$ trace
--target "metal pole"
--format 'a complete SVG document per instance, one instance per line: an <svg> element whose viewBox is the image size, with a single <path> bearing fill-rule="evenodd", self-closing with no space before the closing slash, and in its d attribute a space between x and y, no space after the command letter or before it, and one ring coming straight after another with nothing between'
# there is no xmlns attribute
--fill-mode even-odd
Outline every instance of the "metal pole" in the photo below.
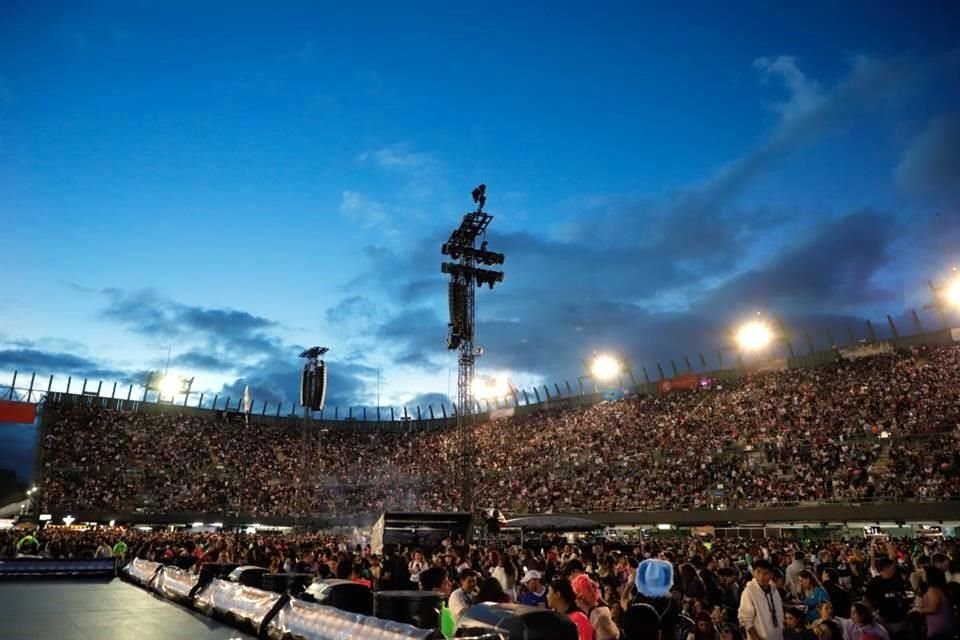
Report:
<svg viewBox="0 0 960 640"><path fill-rule="evenodd" d="M923 329L921 321L917 312L915 309L911 309L911 313L914 323L915 329L918 335L923 333Z"/></svg>
<svg viewBox="0 0 960 640"><path fill-rule="evenodd" d="M27 402L32 402L32 396L36 374L35 371L31 376L31 378L28 391Z"/></svg>
<svg viewBox="0 0 960 640"><path fill-rule="evenodd" d="M12 400L14 396L14 391L17 379L18 372L15 369L13 376L8 396L8 400Z"/></svg>
<svg viewBox="0 0 960 640"><path fill-rule="evenodd" d="M870 320L866 320L866 324L870 341L871 342L876 342L876 337L872 323Z"/></svg>
<svg viewBox="0 0 960 640"><path fill-rule="evenodd" d="M893 335L894 339L899 339L899 334L897 328L891 315L887 314L887 319Z"/></svg>

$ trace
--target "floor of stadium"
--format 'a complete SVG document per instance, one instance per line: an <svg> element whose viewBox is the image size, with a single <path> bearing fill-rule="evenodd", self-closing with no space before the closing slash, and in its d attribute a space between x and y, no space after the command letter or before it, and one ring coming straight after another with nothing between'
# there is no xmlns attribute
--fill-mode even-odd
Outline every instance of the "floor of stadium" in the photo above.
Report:
<svg viewBox="0 0 960 640"><path fill-rule="evenodd" d="M0 582L0 636L5 640L103 640L246 639L254 637L159 598L139 588L115 579L111 581L44 580Z"/></svg>

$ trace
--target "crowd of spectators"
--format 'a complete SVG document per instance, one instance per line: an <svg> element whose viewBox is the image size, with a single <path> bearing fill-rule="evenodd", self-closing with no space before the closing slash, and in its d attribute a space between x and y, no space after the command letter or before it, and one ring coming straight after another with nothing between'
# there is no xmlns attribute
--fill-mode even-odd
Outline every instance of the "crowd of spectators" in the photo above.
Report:
<svg viewBox="0 0 960 640"><path fill-rule="evenodd" d="M274 573L311 573L318 577L354 580L375 590L431 590L442 594L455 620L478 602L514 602L553 609L573 619L585 639L789 640L946 640L960 633L960 542L942 537L811 540L690 537L651 537L632 544L589 538L572 539L548 534L519 546L505 542L486 546L448 537L433 549L385 547L379 555L364 540L322 533L259 533L254 535L104 528L88 531L49 527L37 532L0 531L0 557L12 555L63 558L108 557L143 558L197 572L206 563L259 565Z"/></svg>
<svg viewBox="0 0 960 640"><path fill-rule="evenodd" d="M347 422L335 429L305 428L301 422L263 423L230 412L123 412L80 403L46 407L42 443L42 507L153 512L241 511L255 516L366 513L384 510L451 510L459 503L459 486L453 479L464 464L473 481L477 506L525 513L749 507L841 500L895 499L943 499L960 497L960 347L945 347L920 352L891 354L838 362L816 368L759 373L705 390L628 398L586 407L543 410L486 421L472 427L475 457L464 462L456 428L421 429L414 423L392 432Z"/></svg>

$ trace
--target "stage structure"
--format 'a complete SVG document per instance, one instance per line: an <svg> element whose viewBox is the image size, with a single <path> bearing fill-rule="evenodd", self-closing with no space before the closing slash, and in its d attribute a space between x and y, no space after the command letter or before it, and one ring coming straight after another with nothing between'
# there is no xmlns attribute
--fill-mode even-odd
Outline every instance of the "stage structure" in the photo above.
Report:
<svg viewBox="0 0 960 640"><path fill-rule="evenodd" d="M482 347L476 347L475 290L485 284L492 290L496 284L503 281L504 272L477 267L504 264L504 254L487 251L486 230L494 217L482 211L486 201L486 185L482 184L471 192L477 209L464 215L459 227L452 232L447 242L442 245L441 253L455 261L441 263L441 272L450 275L448 298L450 319L446 348L458 351L458 377L457 430L461 456L457 463L456 471L461 493L461 511L472 511L473 501L472 474L468 472L468 466L475 458L473 438L471 427L475 406L473 391L475 359L483 353ZM475 246L479 238L480 246Z"/></svg>

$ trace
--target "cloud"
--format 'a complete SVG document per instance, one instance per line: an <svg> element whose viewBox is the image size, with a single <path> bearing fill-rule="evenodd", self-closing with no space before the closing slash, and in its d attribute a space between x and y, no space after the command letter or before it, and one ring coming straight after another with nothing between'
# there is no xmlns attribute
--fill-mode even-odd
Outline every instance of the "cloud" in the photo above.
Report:
<svg viewBox="0 0 960 640"><path fill-rule="evenodd" d="M758 58L753 62L753 66L764 74L764 78L777 78L784 83L790 95L787 101L774 104L773 108L786 120L794 119L807 114L820 106L826 98L819 83L811 79L798 68L795 57L789 56L779 56L774 58L764 57Z"/></svg>
<svg viewBox="0 0 960 640"><path fill-rule="evenodd" d="M386 208L379 202L355 191L344 190L341 195L340 213L348 219L360 223L367 229L384 224L387 220Z"/></svg>
<svg viewBox="0 0 960 640"><path fill-rule="evenodd" d="M946 197L957 203L960 193L960 113L953 113L935 117L908 145L894 173L896 184L903 192L926 196Z"/></svg>
<svg viewBox="0 0 960 640"><path fill-rule="evenodd" d="M444 393L424 393L416 395L402 404L402 406L408 407L414 416L416 416L416 407L420 407L422 417L429 418L429 407L432 406L435 417L442 417L441 406L447 408L447 414L451 415L452 404L451 399Z"/></svg>
<svg viewBox="0 0 960 640"><path fill-rule="evenodd" d="M283 349L282 343L272 332L278 328L275 322L243 311L226 308L210 308L183 304L164 297L150 289L131 291L116 289L106 289L101 292L107 297L108 303L101 313L105 319L119 323L136 334L170 341L202 343L206 354L227 354L236 359L268 357Z"/></svg>
<svg viewBox="0 0 960 640"><path fill-rule="evenodd" d="M234 361L198 351L193 350L178 354L171 362L175 366L191 370L220 371L231 371L235 369L236 364Z"/></svg>
<svg viewBox="0 0 960 640"><path fill-rule="evenodd" d="M30 348L16 348L12 349L0 349L0 370L16 370L46 374L56 374L71 375L76 377L106 379L115 380L119 382L140 382L142 379L133 379L134 374L103 365L93 360L68 353L46 351Z"/></svg>
<svg viewBox="0 0 960 640"><path fill-rule="evenodd" d="M359 153L356 159L362 163L372 163L384 170L407 172L422 172L434 169L438 163L431 154L423 152L409 152L402 144Z"/></svg>
<svg viewBox="0 0 960 640"><path fill-rule="evenodd" d="M702 302L709 307L773 307L783 312L808 313L816 311L858 309L878 303L891 302L896 296L877 285L871 279L892 260L892 246L901 233L894 214L864 210L850 213L839 219L819 227L817 233L779 254L769 261L737 275L707 293Z"/></svg>

